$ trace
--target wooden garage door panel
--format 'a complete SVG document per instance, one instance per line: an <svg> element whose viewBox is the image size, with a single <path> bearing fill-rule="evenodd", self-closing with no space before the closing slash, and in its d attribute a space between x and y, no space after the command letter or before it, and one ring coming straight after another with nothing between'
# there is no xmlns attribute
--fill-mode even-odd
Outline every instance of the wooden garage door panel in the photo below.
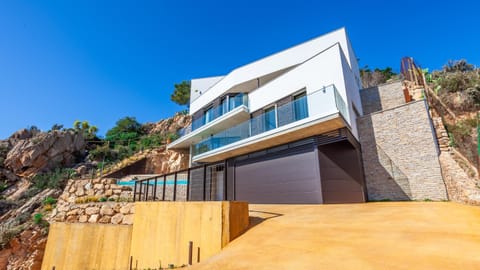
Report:
<svg viewBox="0 0 480 270"><path fill-rule="evenodd" d="M320 181L317 170L318 166L316 163L315 153L313 149L293 154L285 154L273 157L267 157L237 164L235 170L235 186L236 200L245 200L252 203L321 203L321 196Z"/></svg>

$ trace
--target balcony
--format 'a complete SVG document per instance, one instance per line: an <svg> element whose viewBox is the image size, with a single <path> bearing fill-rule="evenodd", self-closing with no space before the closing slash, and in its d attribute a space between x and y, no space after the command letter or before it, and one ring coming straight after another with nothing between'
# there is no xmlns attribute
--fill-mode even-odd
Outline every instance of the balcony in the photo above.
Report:
<svg viewBox="0 0 480 270"><path fill-rule="evenodd" d="M313 92L285 104L266 111L260 115L242 122L222 131L216 133L212 133L211 136L193 145L192 151L193 161L200 162L211 162L227 158L233 156L281 144L290 141L304 138L342 127L347 125L344 119L348 119L347 114L347 108L345 102L338 92L334 85Z"/></svg>
<svg viewBox="0 0 480 270"><path fill-rule="evenodd" d="M170 144L168 148L187 148L192 144L198 143L203 138L212 134L217 133L230 127L233 125L237 124L249 119L250 115L248 107L248 95L243 93L239 93L233 96L226 96L222 101L219 106L212 107L206 110L202 117L193 121L191 125L179 131L178 134L180 138Z"/></svg>

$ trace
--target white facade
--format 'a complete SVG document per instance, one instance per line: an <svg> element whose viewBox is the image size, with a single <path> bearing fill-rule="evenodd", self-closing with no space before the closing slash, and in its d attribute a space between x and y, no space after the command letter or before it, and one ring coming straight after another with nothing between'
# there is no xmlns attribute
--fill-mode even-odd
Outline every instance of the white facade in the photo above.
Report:
<svg viewBox="0 0 480 270"><path fill-rule="evenodd" d="M212 161L248 151L241 148L258 149L264 145L272 146L285 142L284 138L291 131L290 138L302 138L302 133L309 134L306 130L327 130L327 124L333 127L340 128L338 121L332 126L332 119L340 119L343 126L349 128L357 139L356 116L363 113L359 94L360 80L357 59L352 49L344 28L332 32L236 69L225 76L192 80L192 91L190 107L190 115L195 116L213 113L208 110L214 103L218 105L222 97L234 93L243 93L249 96L240 106L228 112L224 109L214 121L206 120L197 128L170 144L168 148L190 148L193 161L203 162ZM268 107L275 108L275 128L262 131L259 135L253 131L255 125L250 118L255 118L258 113L263 113L267 117ZM290 112L301 102L305 102L308 109L301 108L309 113L296 120L290 120L285 124L281 124L280 117L285 117L281 111L291 104ZM210 140L211 149L197 153L191 150L204 140ZM293 101L296 93L305 93L305 97L301 100ZM278 101L291 97L291 101L286 105ZM320 126L323 120L326 127Z"/></svg>

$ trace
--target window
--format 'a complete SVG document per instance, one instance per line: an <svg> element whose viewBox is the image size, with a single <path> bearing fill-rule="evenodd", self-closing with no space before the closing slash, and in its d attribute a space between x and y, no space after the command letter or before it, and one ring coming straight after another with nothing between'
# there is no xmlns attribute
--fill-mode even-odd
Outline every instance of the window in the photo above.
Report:
<svg viewBox="0 0 480 270"><path fill-rule="evenodd" d="M206 109L204 113L204 124L211 122L213 119L213 107L209 107L211 108Z"/></svg>
<svg viewBox="0 0 480 270"><path fill-rule="evenodd" d="M276 113L275 106L273 106L264 110L264 123L265 131L267 131L276 128Z"/></svg>
<svg viewBox="0 0 480 270"><path fill-rule="evenodd" d="M307 101L306 92L304 92L295 96L294 97L294 102L293 100L294 108L294 117L295 121L297 121L305 118L308 117L308 106Z"/></svg>
<svg viewBox="0 0 480 270"><path fill-rule="evenodd" d="M220 114L222 115L228 112L229 111L228 108L228 96L225 96L221 101L221 107L220 111L221 110Z"/></svg>

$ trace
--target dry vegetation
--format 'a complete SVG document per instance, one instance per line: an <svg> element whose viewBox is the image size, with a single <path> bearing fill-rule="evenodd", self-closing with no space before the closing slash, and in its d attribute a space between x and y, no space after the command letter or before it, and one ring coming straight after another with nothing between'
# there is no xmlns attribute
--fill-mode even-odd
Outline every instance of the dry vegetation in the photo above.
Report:
<svg viewBox="0 0 480 270"><path fill-rule="evenodd" d="M478 166L478 158L477 143L478 139L477 128L479 124L478 116L480 109L480 69L475 67L463 60L451 61L439 71L435 71L427 75L427 80L430 84L443 103L447 105L450 110L455 113L455 119L444 115L443 120L450 137L450 145L454 147L464 155L469 160L471 164Z"/></svg>

